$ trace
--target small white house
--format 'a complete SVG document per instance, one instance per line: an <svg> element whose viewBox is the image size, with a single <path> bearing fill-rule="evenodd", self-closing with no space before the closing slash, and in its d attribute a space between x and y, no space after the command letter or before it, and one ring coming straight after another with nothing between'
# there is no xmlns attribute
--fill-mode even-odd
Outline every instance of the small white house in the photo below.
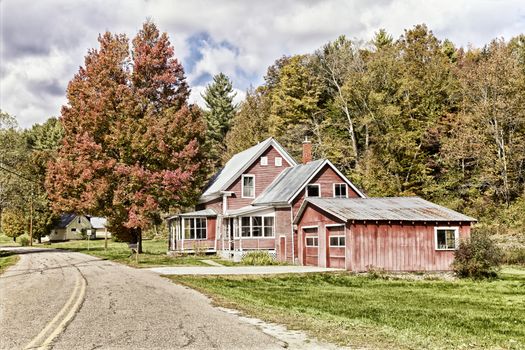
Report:
<svg viewBox="0 0 525 350"><path fill-rule="evenodd" d="M107 231L107 219L102 217L90 217L90 221L92 226L92 228L94 231L95 238L106 238L106 234L108 239L111 237L111 233Z"/></svg>
<svg viewBox="0 0 525 350"><path fill-rule="evenodd" d="M92 225L88 217L71 213L67 214L63 214L61 217L59 222L51 232L49 236L49 241L55 241L76 240L81 239L92 229Z"/></svg>

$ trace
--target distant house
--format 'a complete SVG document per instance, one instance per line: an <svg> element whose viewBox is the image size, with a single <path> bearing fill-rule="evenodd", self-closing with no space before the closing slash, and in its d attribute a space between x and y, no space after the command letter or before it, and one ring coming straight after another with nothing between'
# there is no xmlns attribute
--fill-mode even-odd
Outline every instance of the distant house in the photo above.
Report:
<svg viewBox="0 0 525 350"><path fill-rule="evenodd" d="M476 220L419 198L368 198L327 159L312 160L312 144L306 140L303 144L303 155L302 164L298 164L274 138L269 139L233 156L213 178L201 196L195 211L177 214L168 218L169 236L169 250L173 252L193 252L198 250L217 253L223 256L238 259L247 252L255 250L265 250L278 260L307 265L339 267L359 272L371 268L383 268L389 270L449 270L458 240L470 235L470 224Z"/></svg>
<svg viewBox="0 0 525 350"><path fill-rule="evenodd" d="M107 234L108 239L109 238L111 237L111 233L107 231L107 219L102 217L91 217L89 218L92 228L94 231L95 238L105 238Z"/></svg>
<svg viewBox="0 0 525 350"><path fill-rule="evenodd" d="M92 227L91 223L87 216L68 213L61 216L58 224L54 227L49 236L49 241L60 241L82 239L87 233Z"/></svg>

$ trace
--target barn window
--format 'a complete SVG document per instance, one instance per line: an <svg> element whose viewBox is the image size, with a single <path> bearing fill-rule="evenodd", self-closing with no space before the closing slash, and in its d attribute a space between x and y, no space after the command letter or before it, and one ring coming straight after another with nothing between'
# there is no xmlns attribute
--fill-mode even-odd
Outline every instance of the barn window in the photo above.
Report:
<svg viewBox="0 0 525 350"><path fill-rule="evenodd" d="M344 183L340 184L334 184L334 197L337 198L347 198L347 185Z"/></svg>
<svg viewBox="0 0 525 350"><path fill-rule="evenodd" d="M275 166L277 167L281 167L282 165L282 158L280 157L275 157L274 162L275 162Z"/></svg>
<svg viewBox="0 0 525 350"><path fill-rule="evenodd" d="M262 157L261 158L261 163L260 161L261 166L267 166L268 164L268 157L266 156Z"/></svg>
<svg viewBox="0 0 525 350"><path fill-rule="evenodd" d="M184 233L184 239L207 239L207 218L184 218L184 223L183 221L184 229L183 227Z"/></svg>
<svg viewBox="0 0 525 350"><path fill-rule="evenodd" d="M274 237L274 217L270 216L248 216L246 217L241 217L241 236L244 238L251 238L270 237Z"/></svg>
<svg viewBox="0 0 525 350"><path fill-rule="evenodd" d="M344 247L345 245L345 237L343 236L330 236L330 246L333 247Z"/></svg>
<svg viewBox="0 0 525 350"><path fill-rule="evenodd" d="M318 184L308 184L306 188L306 197L320 197L320 185Z"/></svg>
<svg viewBox="0 0 525 350"><path fill-rule="evenodd" d="M318 247L318 237L306 237L306 246L309 247Z"/></svg>
<svg viewBox="0 0 525 350"><path fill-rule="evenodd" d="M435 230L436 246L436 250L453 250L457 248L458 238L458 227L436 227Z"/></svg>
<svg viewBox="0 0 525 350"><path fill-rule="evenodd" d="M242 198L255 198L255 176L253 175L242 175Z"/></svg>

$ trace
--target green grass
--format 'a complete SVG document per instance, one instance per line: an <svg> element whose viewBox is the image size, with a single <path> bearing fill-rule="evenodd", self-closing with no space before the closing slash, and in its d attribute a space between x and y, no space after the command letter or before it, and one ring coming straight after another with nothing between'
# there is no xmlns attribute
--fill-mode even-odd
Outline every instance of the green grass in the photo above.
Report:
<svg viewBox="0 0 525 350"><path fill-rule="evenodd" d="M319 338L339 344L368 348L435 349L525 349L525 268L514 267L503 271L500 279L487 281L460 280L456 281L432 280L409 280L374 278L343 273L334 273L275 276L218 276L210 277L182 276L171 276L171 280L199 290L211 296L217 304L242 310L246 313L265 320L285 324L293 329L302 329Z"/></svg>
<svg viewBox="0 0 525 350"><path fill-rule="evenodd" d="M88 248L88 241L84 240L61 242L54 242L50 244L35 245L41 247L46 247L78 252L121 263L131 266L138 267L171 266L209 266L200 260L209 259L222 263L223 261L215 256L199 256L189 255L174 257L167 256L167 240L143 240L143 254L139 254L139 260L137 265L134 254L132 257L127 243L108 241L108 249L104 251L104 240L89 240L89 251Z"/></svg>
<svg viewBox="0 0 525 350"><path fill-rule="evenodd" d="M0 251L0 275L10 266L15 264L19 259L19 257L11 252L4 251Z"/></svg>

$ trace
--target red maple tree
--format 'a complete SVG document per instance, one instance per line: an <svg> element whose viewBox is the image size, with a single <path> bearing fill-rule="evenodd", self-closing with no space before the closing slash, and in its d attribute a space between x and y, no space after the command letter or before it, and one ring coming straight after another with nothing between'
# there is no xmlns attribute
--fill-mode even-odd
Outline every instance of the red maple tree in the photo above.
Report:
<svg viewBox="0 0 525 350"><path fill-rule="evenodd" d="M67 91L68 105L62 107L61 122L65 131L63 144L56 159L48 164L46 186L54 210L60 212L73 212L107 217L114 233L122 239L139 243L140 252L142 232L160 212L166 211L171 207L182 207L192 203L206 176L206 162L204 149L205 125L198 107L188 104L189 88L186 82L182 65L174 57L174 51L166 33L160 34L154 23L147 21L134 39L131 51L126 35L114 35L108 32L99 37L100 48L89 50L84 65L69 83Z"/></svg>

